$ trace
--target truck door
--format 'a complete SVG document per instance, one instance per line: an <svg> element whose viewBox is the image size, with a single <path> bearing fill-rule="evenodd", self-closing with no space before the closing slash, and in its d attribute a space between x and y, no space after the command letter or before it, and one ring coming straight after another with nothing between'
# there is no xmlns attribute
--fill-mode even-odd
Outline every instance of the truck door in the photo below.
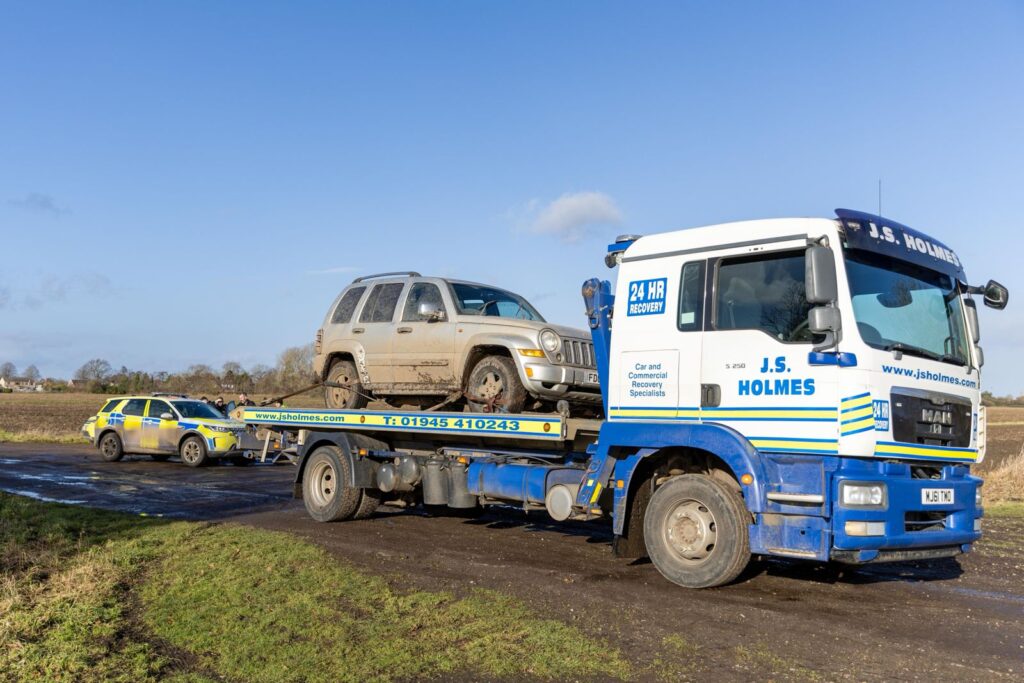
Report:
<svg viewBox="0 0 1024 683"><path fill-rule="evenodd" d="M837 448L836 374L834 367L812 366L807 362L813 339L807 321L809 307L805 292L805 247L710 259L708 280L713 291L702 353L702 381L708 393L717 394L717 401L705 401L701 414L703 420L723 423L746 435L758 449L794 452L834 453Z"/></svg>
<svg viewBox="0 0 1024 683"><path fill-rule="evenodd" d="M396 308L405 283L381 283L374 286L364 303L357 322L352 328L353 338L364 348L366 369L370 379L370 386L375 389L390 388L394 381L395 374L391 356L394 338L396 334L394 321Z"/></svg>
<svg viewBox="0 0 1024 683"><path fill-rule="evenodd" d="M454 327L449 318L449 309L438 286L429 282L415 282L410 286L393 342L392 352L394 363L396 390L435 390L439 393L449 392L456 387L454 364Z"/></svg>

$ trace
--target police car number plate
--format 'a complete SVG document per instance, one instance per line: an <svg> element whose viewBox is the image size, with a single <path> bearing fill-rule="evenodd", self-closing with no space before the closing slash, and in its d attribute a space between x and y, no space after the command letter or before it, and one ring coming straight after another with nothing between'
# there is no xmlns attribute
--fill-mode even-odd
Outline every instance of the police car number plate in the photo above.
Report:
<svg viewBox="0 0 1024 683"><path fill-rule="evenodd" d="M925 505L950 504L954 503L954 493L953 489L947 488L927 488L921 490L921 503Z"/></svg>

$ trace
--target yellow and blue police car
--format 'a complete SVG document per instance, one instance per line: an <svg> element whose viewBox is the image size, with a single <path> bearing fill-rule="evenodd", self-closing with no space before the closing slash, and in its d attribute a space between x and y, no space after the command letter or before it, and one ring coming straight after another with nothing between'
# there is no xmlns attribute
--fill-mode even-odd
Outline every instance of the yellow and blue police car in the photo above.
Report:
<svg viewBox="0 0 1024 683"><path fill-rule="evenodd" d="M161 462L177 453L186 465L199 467L213 458L229 458L238 465L250 462L239 445L246 432L244 423L229 419L212 407L201 401L184 397L156 396L128 396L110 399L95 416L88 418L81 431L100 452L103 460L111 462L120 460L125 454L147 454Z"/></svg>

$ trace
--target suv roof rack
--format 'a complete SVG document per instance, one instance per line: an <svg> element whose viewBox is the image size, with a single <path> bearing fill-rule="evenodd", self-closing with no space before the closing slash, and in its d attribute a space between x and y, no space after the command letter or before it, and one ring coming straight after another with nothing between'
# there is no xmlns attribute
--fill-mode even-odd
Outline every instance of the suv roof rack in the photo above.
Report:
<svg viewBox="0 0 1024 683"><path fill-rule="evenodd" d="M413 271L397 271L393 272L388 272L358 277L353 280L353 283L361 282L366 280L385 277L396 276L421 277L420 273Z"/></svg>
<svg viewBox="0 0 1024 683"><path fill-rule="evenodd" d="M150 395L154 397L175 397L188 398L187 393L177 392L152 392Z"/></svg>

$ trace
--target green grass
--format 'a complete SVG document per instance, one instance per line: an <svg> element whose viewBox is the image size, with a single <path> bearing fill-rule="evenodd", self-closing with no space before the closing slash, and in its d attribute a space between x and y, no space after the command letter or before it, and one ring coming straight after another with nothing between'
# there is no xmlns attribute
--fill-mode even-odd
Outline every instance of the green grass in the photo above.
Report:
<svg viewBox="0 0 1024 683"><path fill-rule="evenodd" d="M49 431L34 430L13 432L0 429L0 442L19 443L45 443L68 444L85 444L89 443L88 439L76 433L49 432Z"/></svg>
<svg viewBox="0 0 1024 683"><path fill-rule="evenodd" d="M1024 517L1024 502L1001 502L984 506L984 513L986 517L997 518L1019 518Z"/></svg>
<svg viewBox="0 0 1024 683"><path fill-rule="evenodd" d="M314 545L288 535L236 526L164 521L34 501L0 493L0 680L111 681L173 680L182 683L225 678L250 681L355 681L435 678L450 674L483 679L524 676L544 679L630 677L630 664L610 645L560 621L543 618L508 596L478 589L459 596L443 592L401 590L384 579L341 563Z"/></svg>

